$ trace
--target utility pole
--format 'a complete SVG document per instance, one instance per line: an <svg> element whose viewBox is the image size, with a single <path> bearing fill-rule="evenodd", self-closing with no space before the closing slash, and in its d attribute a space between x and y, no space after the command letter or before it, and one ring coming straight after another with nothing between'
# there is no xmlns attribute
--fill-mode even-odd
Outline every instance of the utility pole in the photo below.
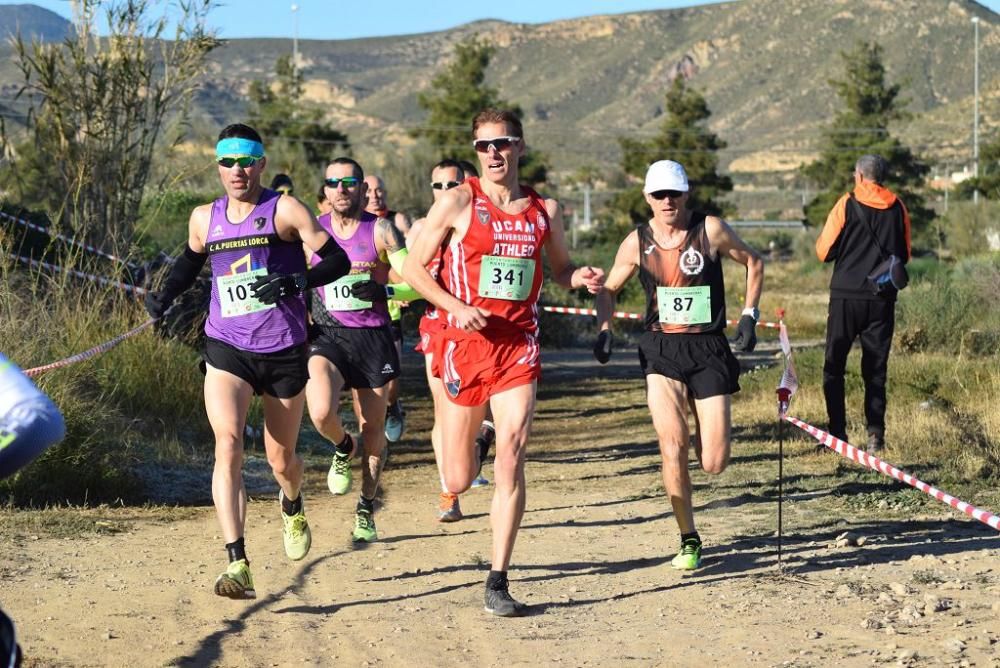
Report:
<svg viewBox="0 0 1000 668"><path fill-rule="evenodd" d="M977 180L979 176L979 139L978 135L979 113L979 17L975 16L971 19L974 26L974 107L973 140L974 176ZM978 205L978 182L973 194L973 198L974 204Z"/></svg>
<svg viewBox="0 0 1000 668"><path fill-rule="evenodd" d="M293 72L293 76L297 76L298 70L298 38L297 40L298 32L298 11L299 7L296 3L291 5L291 10L293 17L293 57L292 62Z"/></svg>

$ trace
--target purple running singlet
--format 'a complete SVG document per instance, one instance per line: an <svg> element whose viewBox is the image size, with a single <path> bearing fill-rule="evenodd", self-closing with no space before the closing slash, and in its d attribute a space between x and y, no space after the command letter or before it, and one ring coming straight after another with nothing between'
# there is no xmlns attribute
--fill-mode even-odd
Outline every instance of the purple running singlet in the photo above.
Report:
<svg viewBox="0 0 1000 668"><path fill-rule="evenodd" d="M348 239L340 238L333 232L330 213L320 216L318 222L344 250L351 261L351 272L330 285L317 287L314 298L318 297L334 320L345 327L358 328L381 327L390 322L386 301L371 302L355 299L350 292L354 283L371 279L385 285L388 278L388 265L380 259L375 244L375 226L378 219L375 215L363 212L355 233ZM310 260L313 265L319 262L320 258L314 254Z"/></svg>
<svg viewBox="0 0 1000 668"><path fill-rule="evenodd" d="M248 352L267 353L278 351L306 342L306 313L304 296L286 297L272 305L264 304L251 295L250 286L259 278L275 272L289 274L305 271L306 265L301 242L285 242L277 234L274 218L280 193L264 189L256 206L243 221L232 223L226 216L228 197L224 196L213 203L206 245L212 268L212 285L210 311L205 327L207 336Z"/></svg>

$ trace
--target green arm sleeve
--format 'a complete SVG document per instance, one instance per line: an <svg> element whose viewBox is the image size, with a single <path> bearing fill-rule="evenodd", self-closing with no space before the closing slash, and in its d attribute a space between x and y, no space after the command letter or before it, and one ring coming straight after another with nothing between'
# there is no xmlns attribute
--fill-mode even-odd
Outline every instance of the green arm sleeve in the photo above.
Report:
<svg viewBox="0 0 1000 668"><path fill-rule="evenodd" d="M405 283L397 283L386 285L393 291L389 298L399 301L413 301L423 298L414 288ZM405 260L408 255L407 249L402 248L392 253L388 258L389 264L396 273L402 276L402 268Z"/></svg>

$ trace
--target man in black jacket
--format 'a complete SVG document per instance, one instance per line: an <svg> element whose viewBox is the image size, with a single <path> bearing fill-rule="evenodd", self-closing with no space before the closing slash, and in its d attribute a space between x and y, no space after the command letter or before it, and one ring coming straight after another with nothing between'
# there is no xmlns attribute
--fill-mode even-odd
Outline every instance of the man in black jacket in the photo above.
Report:
<svg viewBox="0 0 1000 668"><path fill-rule="evenodd" d="M882 185L889 169L887 162L879 155L864 155L855 163L855 190L840 198L831 211L816 244L817 257L823 262L834 262L828 317L823 386L831 435L847 441L844 377L848 354L855 339L860 337L862 349L861 369L865 385L865 415L868 438L867 451L873 455L884 448L887 364L894 328L896 289L890 286L876 295L869 284L868 275L891 254L906 263L910 257L910 219L906 208L898 197Z"/></svg>

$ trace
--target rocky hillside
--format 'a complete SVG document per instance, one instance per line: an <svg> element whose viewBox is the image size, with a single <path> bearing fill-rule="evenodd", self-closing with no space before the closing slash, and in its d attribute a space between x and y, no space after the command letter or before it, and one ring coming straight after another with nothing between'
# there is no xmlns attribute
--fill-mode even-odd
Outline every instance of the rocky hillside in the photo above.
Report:
<svg viewBox="0 0 1000 668"><path fill-rule="evenodd" d="M547 151L556 170L619 159L617 136L652 133L662 113L664 93L671 78L681 73L703 91L714 114L710 126L729 143L722 165L734 173L787 171L814 155L821 127L839 107L827 80L841 75L839 52L866 38L883 44L890 80L903 83L914 119L898 128L904 139L946 169L957 168L970 155L973 66L973 16L980 16L981 89L984 138L1000 118L1000 79L993 77L1000 66L1000 17L972 0L745 0L689 8L586 18L534 25L483 21L440 32L398 37L342 40L299 40L300 62L306 78L308 96L325 104L330 117L358 143L372 144L387 152L408 141L406 131L422 122L416 98L448 60L455 42L476 33L497 46L488 82L527 111L528 142ZM234 39L213 54L212 70L199 97L199 108L211 127L239 118L245 108L244 92L249 79L271 77L275 58L291 51L291 40ZM0 84L11 85L12 66L0 67ZM468 140L464 129L457 129L456 142Z"/></svg>

